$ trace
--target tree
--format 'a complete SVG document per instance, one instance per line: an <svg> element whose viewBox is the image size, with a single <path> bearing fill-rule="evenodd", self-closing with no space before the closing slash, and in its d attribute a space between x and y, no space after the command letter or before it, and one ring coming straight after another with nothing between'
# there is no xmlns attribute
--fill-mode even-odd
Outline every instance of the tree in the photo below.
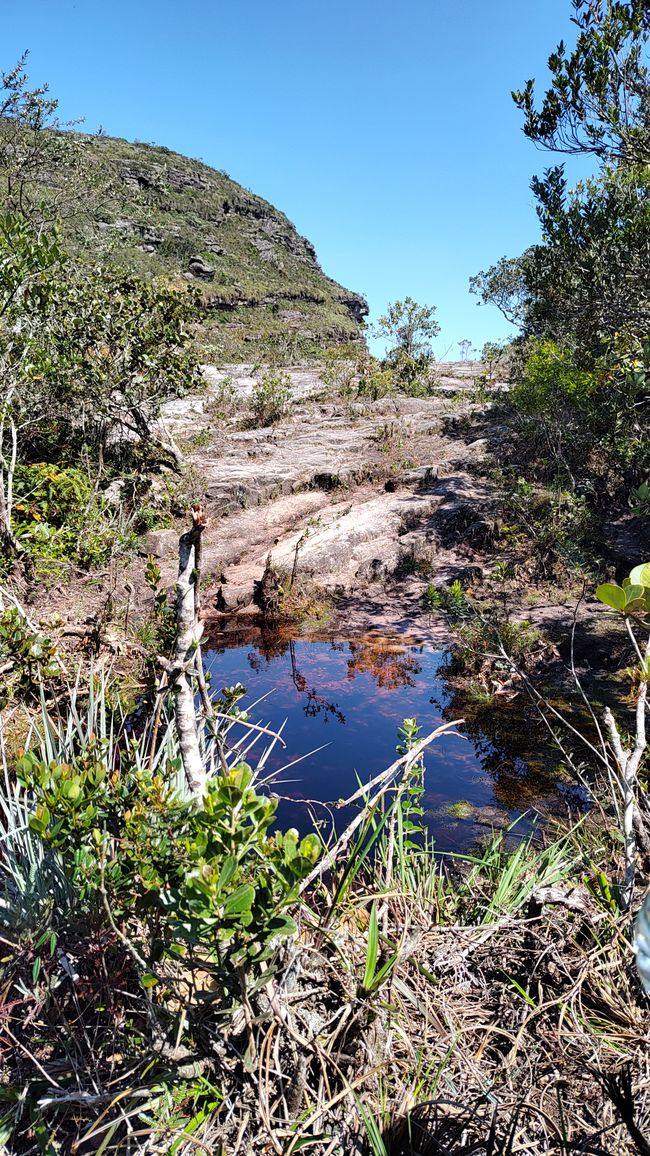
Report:
<svg viewBox="0 0 650 1156"><path fill-rule="evenodd" d="M650 160L650 79L644 60L644 50L650 36L650 11L646 0L572 0L573 20L579 31L574 52L568 53L563 40L547 60L552 82L538 109L535 104L535 81L528 80L523 90L513 92L513 99L525 115L524 133L534 142L556 152L592 154L604 161L644 164Z"/></svg>
<svg viewBox="0 0 650 1156"><path fill-rule="evenodd" d="M420 306L409 296L402 301L396 301L388 305L386 314L379 319L377 326L377 335L393 343L388 352L388 356L404 356L410 359L415 359L420 356L432 357L429 340L438 335L441 329L435 318L436 306Z"/></svg>
<svg viewBox="0 0 650 1156"><path fill-rule="evenodd" d="M581 184L569 192L561 166L548 169L543 178L535 178L531 184L538 201L538 214L543 232L542 241L526 250L520 258L504 259L471 279L470 287L486 303L495 303L507 319L520 327L524 336L568 344L587 364L602 353L602 342L626 327L644 333L650 325L650 217L647 210L650 180L647 170L639 166L604 170L600 177Z"/></svg>
<svg viewBox="0 0 650 1156"><path fill-rule="evenodd" d="M389 304L385 315L379 318L376 329L376 335L390 343L386 356L386 362L396 373L400 381L409 386L413 385L417 378L427 370L434 356L429 341L440 333L440 327L435 318L436 308L432 306L420 306L409 296L402 301L396 301Z"/></svg>
<svg viewBox="0 0 650 1156"><path fill-rule="evenodd" d="M32 458L60 456L67 460L82 453L100 468L107 455L123 456L126 449L135 450L141 455L170 457L179 464L179 450L155 428L162 403L168 397L181 394L199 383L199 370L189 347L189 323L193 317L196 298L190 289L171 289L133 276L105 270L79 270L68 264L51 282L45 302L26 301L22 326L17 333L0 329L0 346L12 347L17 383L12 402L12 414Z"/></svg>
<svg viewBox="0 0 650 1156"><path fill-rule="evenodd" d="M495 304L508 322L525 329L531 297L531 290L528 284L526 259L532 250L527 250L522 257L514 258L503 257L494 265L470 278L470 291L480 297L483 304Z"/></svg>
<svg viewBox="0 0 650 1156"><path fill-rule="evenodd" d="M470 280L471 288L485 301L495 303L510 321L520 326L524 335L568 345L581 364L590 364L602 354L602 343L626 328L644 334L650 325L650 217L647 209L650 191L650 76L643 57L650 37L650 11L646 0L571 0L579 33L574 51L569 53L562 42L548 60L552 83L538 108L533 80L512 97L525 116L524 133L537 144L557 152L592 154L603 162L599 175L568 191L563 165L552 167L532 181L543 238L520 257L503 260Z"/></svg>
<svg viewBox="0 0 650 1156"><path fill-rule="evenodd" d="M16 213L40 226L51 224L64 217L88 210L88 174L81 183L85 194L80 195L77 176L81 173L83 154L78 138L66 131L79 121L62 121L57 115L58 101L51 96L47 85L30 88L26 66L28 54L24 53L14 68L0 77L0 198L5 209Z"/></svg>

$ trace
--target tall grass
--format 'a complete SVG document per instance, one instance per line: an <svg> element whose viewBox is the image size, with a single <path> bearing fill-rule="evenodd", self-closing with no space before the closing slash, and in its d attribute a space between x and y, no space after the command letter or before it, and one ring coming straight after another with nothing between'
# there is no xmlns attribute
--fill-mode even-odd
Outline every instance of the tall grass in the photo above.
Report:
<svg viewBox="0 0 650 1156"><path fill-rule="evenodd" d="M273 943L255 971L242 961L239 992L224 988L218 959L204 936L177 955L163 955L155 945L165 939L164 915L151 933L134 909L95 910L91 923L71 884L70 852L54 852L29 825L39 799L19 788L2 731L0 910L3 946L0 1036L5 1058L0 1100L0 1131L8 1156L47 1152L174 1153L371 1153L381 1156L429 1153L635 1153L650 1119L649 1009L633 971L629 927L597 884L601 862L588 824L553 838L498 831L469 856L438 856L420 814L424 751L413 737L393 767L356 791L357 820L333 836L290 909L297 932ZM26 744L49 763L68 762L100 742L107 769L119 777L126 757L136 772L172 782L179 798L185 789L174 730L165 717L126 718L108 678L98 673L56 710L43 699ZM201 739L206 768L218 781L246 759L253 763L257 791L266 783L269 753L279 741L258 717L261 703L243 712L235 694L218 706ZM628 1097L619 1099L615 1074L625 1060ZM142 951L152 960L149 976L136 965Z"/></svg>

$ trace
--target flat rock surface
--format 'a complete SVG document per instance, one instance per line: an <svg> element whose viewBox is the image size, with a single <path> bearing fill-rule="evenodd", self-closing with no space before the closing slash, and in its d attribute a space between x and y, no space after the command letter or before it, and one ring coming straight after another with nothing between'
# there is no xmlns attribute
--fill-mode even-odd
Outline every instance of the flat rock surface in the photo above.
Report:
<svg viewBox="0 0 650 1156"><path fill-rule="evenodd" d="M487 512L492 493L477 469L486 452L485 440L469 441L456 431L475 404L473 392L480 367L471 362L441 366L435 392L425 398L395 397L376 401L332 399L316 370L288 369L293 402L289 415L276 425L258 429L248 423L255 380L248 367L205 368L206 392L176 400L165 407L162 423L177 442L200 485L212 523L204 540L205 612L218 607L227 612L250 613L254 583L260 579L269 554L276 568L289 573L294 569L333 597L340 621L348 628L434 629L433 616L425 614L422 596L428 581L443 582L480 573L482 563L475 544L439 532L450 524L463 526L469 510ZM173 581L175 560L172 555L163 565L165 579ZM224 394L230 395L229 417L223 418Z"/></svg>

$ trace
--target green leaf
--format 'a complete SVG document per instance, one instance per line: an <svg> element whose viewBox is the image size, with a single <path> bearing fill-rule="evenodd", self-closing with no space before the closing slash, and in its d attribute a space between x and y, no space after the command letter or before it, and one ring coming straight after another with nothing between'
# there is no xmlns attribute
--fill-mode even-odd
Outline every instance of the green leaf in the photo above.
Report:
<svg viewBox="0 0 650 1156"><path fill-rule="evenodd" d="M609 583L605 583L598 586L596 590L596 597L604 604L618 611L623 611L626 603L626 591L621 587L616 584Z"/></svg>
<svg viewBox="0 0 650 1156"><path fill-rule="evenodd" d="M317 835L312 833L304 837L300 844L300 855L310 861L311 864L315 864L319 859L321 851L321 843Z"/></svg>
<svg viewBox="0 0 650 1156"><path fill-rule="evenodd" d="M378 947L379 943L377 914L376 903L373 903L370 915L368 930L368 939L366 959L363 981L363 988L368 992L371 988L373 979L374 979L378 954Z"/></svg>
<svg viewBox="0 0 650 1156"><path fill-rule="evenodd" d="M630 584L650 588L650 561L635 567L630 573Z"/></svg>
<svg viewBox="0 0 650 1156"><path fill-rule="evenodd" d="M242 884L228 898L225 902L223 910L226 916L231 916L250 912L253 903L255 898L255 888L250 884Z"/></svg>
<svg viewBox="0 0 650 1156"><path fill-rule="evenodd" d="M646 588L640 585L631 584L625 588L626 607L631 603L635 601L644 600L646 591Z"/></svg>
<svg viewBox="0 0 650 1156"><path fill-rule="evenodd" d="M149 973L146 973L141 976L141 985L147 989L151 988L158 982L157 977Z"/></svg>
<svg viewBox="0 0 650 1156"><path fill-rule="evenodd" d="M217 885L217 891L220 892L225 888L232 878L237 868L237 861L235 857L231 855L226 858L222 866Z"/></svg>
<svg viewBox="0 0 650 1156"><path fill-rule="evenodd" d="M297 929L294 920L287 916L280 915L275 917L270 920L267 926L267 937L279 935L292 935L296 933Z"/></svg>

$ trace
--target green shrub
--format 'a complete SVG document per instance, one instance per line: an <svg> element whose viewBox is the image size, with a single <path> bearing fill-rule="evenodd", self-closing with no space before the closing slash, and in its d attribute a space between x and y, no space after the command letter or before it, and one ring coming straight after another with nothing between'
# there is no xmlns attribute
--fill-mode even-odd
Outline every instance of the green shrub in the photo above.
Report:
<svg viewBox="0 0 650 1156"><path fill-rule="evenodd" d="M40 462L16 467L14 483L14 531L21 545L32 559L45 563L63 564L73 562L86 567L101 565L109 559L117 546L128 547L128 538L115 513L94 489L85 473L75 467L61 467L55 464Z"/></svg>
<svg viewBox="0 0 650 1156"><path fill-rule="evenodd" d="M571 353L562 349L551 340L534 342L525 367L523 382L512 390L510 397L516 408L525 415L543 417L545 421L555 422L562 419L568 407L572 409L585 407L598 386L594 375L578 368Z"/></svg>
<svg viewBox="0 0 650 1156"><path fill-rule="evenodd" d="M437 585L432 583L428 585L424 597L426 608L430 610L441 610L447 613L453 622L466 617L471 613L471 607L461 583L459 580L455 580L448 586Z"/></svg>
<svg viewBox="0 0 650 1156"><path fill-rule="evenodd" d="M276 423L288 414L291 406L291 380L288 374L273 370L267 370L255 383L251 399L252 419L255 425L266 427Z"/></svg>
<svg viewBox="0 0 650 1156"><path fill-rule="evenodd" d="M561 579L567 571L588 568L596 561L599 542L593 511L586 495L577 495L557 482L553 489L534 484L519 476L503 496L504 523L500 531L502 542L532 562L536 574L545 579Z"/></svg>
<svg viewBox="0 0 650 1156"><path fill-rule="evenodd" d="M146 732L142 742L135 738L128 723L112 712L106 689L99 685L86 722L77 704L61 729L46 720L40 743L36 737L15 765L17 779L31 801L28 823L32 838L50 858L53 854L70 893L76 897L73 913L50 908L43 914L52 930L70 930L70 919L86 934L105 924L107 905L117 922L136 920L137 951L148 971L139 977L145 986L155 984L158 965L199 953L206 968L213 967L223 991L225 1006L242 998L239 968L245 965L248 983L277 938L296 932L286 908L297 898L299 881L312 869L320 854L320 840L313 834L300 839L295 829L268 834L276 813L278 800L259 793L252 768L239 757L211 778L202 810L185 796L179 777L180 760L175 740L152 760L148 753ZM225 700L220 707L242 721L247 716ZM0 920L10 919L10 893L0 905Z"/></svg>
<svg viewBox="0 0 650 1156"><path fill-rule="evenodd" d="M0 612L0 667L2 671L0 690L0 711L13 699L36 698L44 680L60 677L62 673L62 666L55 647L50 638L34 628L23 614L14 606Z"/></svg>
<svg viewBox="0 0 650 1156"><path fill-rule="evenodd" d="M507 656L518 668L527 669L533 658L537 656L542 640L539 631L526 621L507 621L496 623L477 617L463 623L456 630L458 641L453 651L453 667L466 673L477 673L485 671L486 663L497 669L510 670L510 662L499 657L501 645Z"/></svg>

